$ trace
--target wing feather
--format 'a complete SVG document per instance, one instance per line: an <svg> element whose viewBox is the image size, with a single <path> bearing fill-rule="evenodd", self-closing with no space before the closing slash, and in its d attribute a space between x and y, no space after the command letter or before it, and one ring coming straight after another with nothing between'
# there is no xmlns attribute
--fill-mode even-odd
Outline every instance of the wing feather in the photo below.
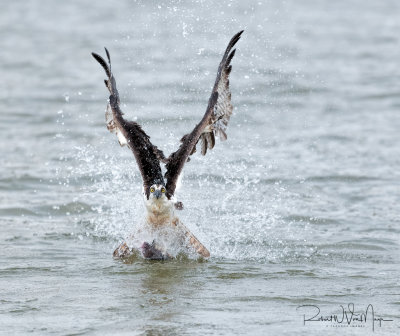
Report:
<svg viewBox="0 0 400 336"><path fill-rule="evenodd" d="M185 163L189 160L189 156L196 152L196 146L201 140L201 154L205 155L208 149L212 149L215 145L215 137L218 136L222 142L227 139L226 131L229 120L232 114L233 107L231 103L231 94L229 86L229 77L232 67L230 63L235 54L236 49L231 50L239 40L243 30L233 36L228 45L221 61L219 65L215 83L211 95L206 112L202 120L194 129L191 133L185 135L181 140L181 147L167 159L168 163L166 165L167 171L165 175L167 182L166 186L168 198L172 197L176 188L176 183Z"/></svg>
<svg viewBox="0 0 400 336"><path fill-rule="evenodd" d="M236 49L231 50L240 38L243 31L241 31L233 36L226 49L219 66L215 83L212 92L218 92L219 96L212 115L207 126L204 130L199 139L202 143L202 149L204 149L203 142L208 145L206 149L201 151L202 156L206 154L207 148L211 149L215 146L215 137L219 137L220 141L224 141L227 140L227 136L226 132L229 121L232 114L233 108L231 101L231 94L229 84L229 78L232 68L231 61L235 55ZM214 141L210 143L209 138L211 133Z"/></svg>
<svg viewBox="0 0 400 336"><path fill-rule="evenodd" d="M127 145L132 151L139 167L143 180L144 189L148 198L150 186L154 184L165 184L160 165L160 161L165 162L165 157L162 151L152 144L149 137L138 123L125 120L122 112L120 108L120 102L118 90L117 90L115 78L111 70L111 64L110 55L107 49L105 48L108 64L102 57L95 53L91 54L103 68L108 78L104 82L110 93L108 106L106 112L106 121L109 131L117 134L118 139L121 146Z"/></svg>
<svg viewBox="0 0 400 336"><path fill-rule="evenodd" d="M178 178L182 170L185 163L188 159L190 155L195 150L195 146L204 128L207 124L209 118L210 118L218 98L218 92L214 92L211 97L205 114L199 124L198 123L192 132L186 135L181 139L182 143L176 152L173 153L168 157L166 165L167 172L166 172L165 176L167 180L166 186L167 192L167 197L170 199L173 195L175 191Z"/></svg>

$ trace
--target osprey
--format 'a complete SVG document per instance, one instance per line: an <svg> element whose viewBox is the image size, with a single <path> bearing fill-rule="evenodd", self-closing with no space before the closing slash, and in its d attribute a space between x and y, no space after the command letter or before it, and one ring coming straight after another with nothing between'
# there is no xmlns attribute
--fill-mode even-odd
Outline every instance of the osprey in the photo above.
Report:
<svg viewBox="0 0 400 336"><path fill-rule="evenodd" d="M201 154L205 155L208 149L212 149L215 144L215 138L219 137L221 141L227 140L226 129L232 112L231 95L229 87L229 75L232 68L230 64L236 50L232 49L240 38L243 31L239 31L230 41L219 65L215 83L204 116L191 132L182 137L180 147L167 158L163 152L150 142L150 138L138 123L126 120L120 108L120 101L115 78L111 70L111 61L109 51L105 48L108 63L96 53L91 54L97 60L106 72L107 78L104 82L110 93L106 114L106 121L108 130L117 135L120 145L129 147L134 155L143 179L143 193L146 211L146 224L152 233L167 228L171 228L180 238L181 242L192 248L202 256L208 258L210 254L206 247L181 223L175 213L175 209L183 209L182 203L177 201L174 195L179 177L185 164L191 155L196 152L196 146L200 142ZM140 248L144 258L155 259L164 259L170 256L164 247L154 240L151 244L144 242ZM114 252L114 257L125 257L133 253L134 248L124 241ZM163 177L160 163L165 164L166 172Z"/></svg>

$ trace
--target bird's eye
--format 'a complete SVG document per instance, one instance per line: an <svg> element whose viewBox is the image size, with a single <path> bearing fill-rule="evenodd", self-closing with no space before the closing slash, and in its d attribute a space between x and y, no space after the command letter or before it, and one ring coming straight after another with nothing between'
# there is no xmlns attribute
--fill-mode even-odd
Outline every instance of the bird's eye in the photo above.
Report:
<svg viewBox="0 0 400 336"><path fill-rule="evenodd" d="M162 188L161 191L163 193L165 193L166 189L165 191L165 188Z"/></svg>
<svg viewBox="0 0 400 336"><path fill-rule="evenodd" d="M151 193L154 193L155 189L152 187L150 190Z"/></svg>

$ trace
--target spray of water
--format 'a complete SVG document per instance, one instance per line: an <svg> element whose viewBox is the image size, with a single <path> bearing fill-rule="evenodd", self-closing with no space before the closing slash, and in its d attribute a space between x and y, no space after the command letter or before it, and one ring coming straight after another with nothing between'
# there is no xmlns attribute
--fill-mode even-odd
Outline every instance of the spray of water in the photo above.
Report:
<svg viewBox="0 0 400 336"><path fill-rule="evenodd" d="M262 153L257 154L252 149L252 143L236 143L234 138L229 142L222 144L205 157L198 156L186 165L181 188L177 194L177 198L184 203L184 210L177 213L181 220L210 251L212 258L274 262L296 257L299 253L303 258L312 255L315 251L306 247L296 229L300 229L292 222L281 217L291 200L299 196L287 190L285 183L268 175L277 167L263 165ZM151 241L153 237L137 234L143 227L145 210L143 202L141 177L133 157L129 150L119 148L114 138L105 132L92 135L99 140L76 146L61 155L69 162L59 174L63 186L75 185L74 203L83 205L87 211L76 217L77 226L83 227L87 236L110 242L110 252L121 242L134 236L136 240L130 243L139 247L143 241ZM175 256L181 251L173 242L163 239ZM176 146L176 139L167 136L166 153ZM234 150L225 147L231 142ZM304 223L302 233L308 229ZM59 141L66 141L64 136Z"/></svg>

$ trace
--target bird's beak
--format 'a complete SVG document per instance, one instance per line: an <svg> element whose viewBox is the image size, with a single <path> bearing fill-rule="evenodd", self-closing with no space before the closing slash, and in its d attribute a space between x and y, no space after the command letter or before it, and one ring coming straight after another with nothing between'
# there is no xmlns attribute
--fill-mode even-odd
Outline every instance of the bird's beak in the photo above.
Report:
<svg viewBox="0 0 400 336"><path fill-rule="evenodd" d="M161 190L156 190L153 195L158 199L162 196Z"/></svg>

